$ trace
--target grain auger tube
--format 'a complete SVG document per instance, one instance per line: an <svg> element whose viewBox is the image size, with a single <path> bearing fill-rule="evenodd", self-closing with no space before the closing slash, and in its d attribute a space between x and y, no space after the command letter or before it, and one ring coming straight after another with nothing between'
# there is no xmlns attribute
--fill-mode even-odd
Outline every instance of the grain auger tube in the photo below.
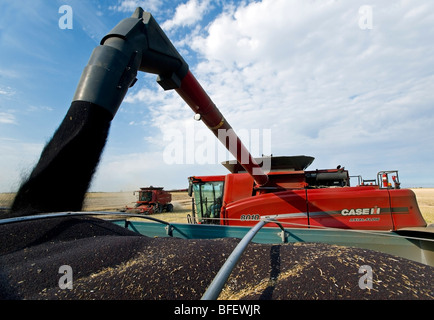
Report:
<svg viewBox="0 0 434 320"><path fill-rule="evenodd" d="M70 107L62 123L42 151L40 159L28 178L21 186L14 201L9 216L18 216L38 213L81 210L84 198L106 142L111 122L122 102L129 88L135 84L138 70L158 75L157 82L166 90L175 89L196 114L219 139L219 130L226 130L226 134L220 140L259 185L267 184L268 177L247 150L226 120L190 71L188 65L177 51L150 13L138 7L132 16L121 21L102 39L100 45L94 49L80 79ZM235 138L236 144L235 149L231 144Z"/></svg>

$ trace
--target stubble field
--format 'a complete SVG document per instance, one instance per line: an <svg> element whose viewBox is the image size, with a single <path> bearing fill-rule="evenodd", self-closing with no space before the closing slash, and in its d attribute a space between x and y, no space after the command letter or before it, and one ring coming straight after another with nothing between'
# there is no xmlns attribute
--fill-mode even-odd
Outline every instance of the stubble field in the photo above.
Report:
<svg viewBox="0 0 434 320"><path fill-rule="evenodd" d="M132 192L102 193L97 192L95 193L88 193L83 208L86 211L119 211L127 206L133 206L136 200L136 196ZM174 207L174 211L170 213L165 212L153 215L155 217L165 221L177 223L187 223L187 215L192 213L191 199L186 192L172 192L172 203Z"/></svg>
<svg viewBox="0 0 434 320"><path fill-rule="evenodd" d="M131 206L136 200L136 199L132 192L120 192L116 193L88 193L85 203L84 210L89 211L117 211L123 208L127 205ZM186 192L174 192L172 195L172 202L174 205L174 213L162 213L155 216L162 220L171 222L186 223L187 221L187 214L191 214L191 199ZM434 188L416 188L412 189L415 193L417 198L419 207L425 220L429 224L434 223Z"/></svg>
<svg viewBox="0 0 434 320"><path fill-rule="evenodd" d="M127 206L133 205L136 200L136 196L132 192L96 192L88 193L84 205L84 211L118 211ZM191 199L186 192L172 192L172 202L174 206L174 212L157 214L155 216L162 220L179 223L187 223L187 215L191 213ZM434 224L434 188L415 188L411 190L415 192L417 198L419 207L427 224ZM9 207L13 201L14 193L0 193L0 207Z"/></svg>

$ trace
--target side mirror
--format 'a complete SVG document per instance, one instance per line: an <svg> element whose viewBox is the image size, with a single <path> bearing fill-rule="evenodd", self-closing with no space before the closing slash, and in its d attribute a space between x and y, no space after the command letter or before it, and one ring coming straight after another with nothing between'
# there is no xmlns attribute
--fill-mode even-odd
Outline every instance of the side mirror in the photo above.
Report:
<svg viewBox="0 0 434 320"><path fill-rule="evenodd" d="M193 191L193 185L191 181L189 181L188 192L188 194L191 198Z"/></svg>

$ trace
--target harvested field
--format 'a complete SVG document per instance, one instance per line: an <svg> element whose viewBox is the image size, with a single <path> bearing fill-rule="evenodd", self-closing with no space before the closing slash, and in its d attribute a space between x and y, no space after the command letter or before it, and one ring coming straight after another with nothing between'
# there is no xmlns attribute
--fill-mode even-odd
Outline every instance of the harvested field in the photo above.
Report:
<svg viewBox="0 0 434 320"><path fill-rule="evenodd" d="M419 207L423 216L425 220L428 224L433 224L434 222L434 188L414 188L416 189L412 189L415 193L417 198Z"/></svg>
<svg viewBox="0 0 434 320"><path fill-rule="evenodd" d="M130 192L96 192L88 193L83 208L86 211L118 211L128 205L131 205L137 200L132 191ZM158 214L158 218L170 222L187 223L187 214L191 213L191 199L186 192L174 192L172 195L174 207L174 213L164 213ZM415 188L411 190L415 192L418 201L419 207L427 224L434 224L434 188ZM0 207L9 207L13 200L15 193L0 193Z"/></svg>
<svg viewBox="0 0 434 320"><path fill-rule="evenodd" d="M131 192L93 192L87 193L83 208L83 211L119 211L127 206L131 206L136 202L136 197L131 190ZM191 212L191 199L186 192L172 192L172 203L174 206L174 211L171 213L162 213L157 215L159 219L171 222L186 223L187 221L187 214ZM14 193L0 193L0 213L2 208L7 208L11 206L15 195Z"/></svg>
<svg viewBox="0 0 434 320"><path fill-rule="evenodd" d="M88 211L96 211L101 210L114 211L118 210L128 204L129 205L135 201L135 196L133 196L133 192L122 192L120 193L89 193L86 200L84 209ZM158 215L158 218L166 221L183 223L187 221L186 218L187 214L191 212L191 199L186 192L176 192L172 194L175 211L172 213L163 213ZM414 188L413 191L415 192L421 212L427 224L434 223L434 188Z"/></svg>

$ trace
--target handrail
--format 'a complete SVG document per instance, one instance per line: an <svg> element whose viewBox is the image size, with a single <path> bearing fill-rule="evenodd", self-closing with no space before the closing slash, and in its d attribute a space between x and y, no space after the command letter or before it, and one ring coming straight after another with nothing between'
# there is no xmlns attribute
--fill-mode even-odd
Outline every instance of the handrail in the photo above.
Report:
<svg viewBox="0 0 434 320"><path fill-rule="evenodd" d="M233 270L241 256L251 241L259 230L265 225L270 222L276 222L272 220L267 220L263 219L258 222L253 228L249 230L245 236L240 241L219 271L202 297L201 300L216 300L220 294L226 282ZM283 228L279 223L278 226Z"/></svg>
<svg viewBox="0 0 434 320"><path fill-rule="evenodd" d="M140 218L150 220L167 225L167 226L171 226L171 223L153 217L136 214L133 214L121 212L97 211L79 211L75 212L73 211L67 212L62 212L42 214L33 215L10 218L0 219L0 225L3 224L18 222L32 220L60 217L71 216L84 216L88 215L90 216L101 215L110 216L110 215Z"/></svg>
<svg viewBox="0 0 434 320"><path fill-rule="evenodd" d="M111 212L107 211L69 211L67 212L61 212L23 216L11 218L6 218L0 219L0 225L10 223L24 221L67 216L104 215L108 216L112 215L138 218L150 220L163 224L170 228L174 228L172 223L149 216L115 211ZM343 230L347 232L370 234L389 237L398 237L413 240L418 240L434 242L434 239L418 237L403 235L385 234L376 230L365 230L345 229L329 227L310 225L282 221L278 221L278 216L273 216L272 220L267 217L267 223L270 222L276 223L284 234L286 231L282 225L289 225L297 228L298 227L304 228L308 227L313 229L330 230ZM404 231L399 229L394 232Z"/></svg>

